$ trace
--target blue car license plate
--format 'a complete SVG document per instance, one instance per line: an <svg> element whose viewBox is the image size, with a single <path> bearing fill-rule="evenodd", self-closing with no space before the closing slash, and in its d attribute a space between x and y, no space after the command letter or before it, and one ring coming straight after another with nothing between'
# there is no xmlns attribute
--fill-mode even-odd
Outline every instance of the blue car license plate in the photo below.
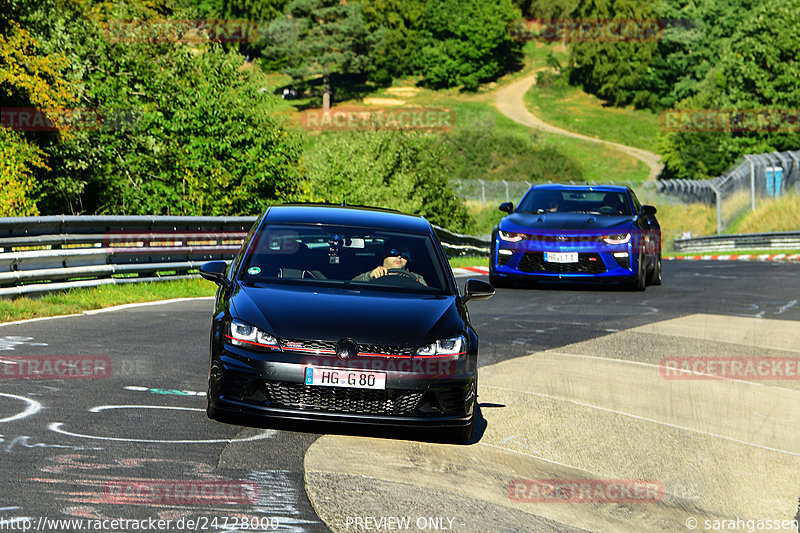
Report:
<svg viewBox="0 0 800 533"><path fill-rule="evenodd" d="M577 252L544 252L544 261L554 263L576 263L579 261Z"/></svg>

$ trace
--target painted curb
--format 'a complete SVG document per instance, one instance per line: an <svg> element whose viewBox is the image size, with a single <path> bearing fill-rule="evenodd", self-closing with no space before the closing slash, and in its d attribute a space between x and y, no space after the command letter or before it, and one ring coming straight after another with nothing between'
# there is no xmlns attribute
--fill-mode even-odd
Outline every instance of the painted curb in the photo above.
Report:
<svg viewBox="0 0 800 533"><path fill-rule="evenodd" d="M800 262L800 254L794 254L790 255L784 254L763 254L757 255L751 254L737 255L739 254L717 255L670 256L662 258L665 260L721 260L744 261L772 261L795 262Z"/></svg>
<svg viewBox="0 0 800 533"><path fill-rule="evenodd" d="M459 277L473 275L477 274L480 275L489 275L489 267L475 266L477 267L466 267L454 268L452 269L454 276Z"/></svg>

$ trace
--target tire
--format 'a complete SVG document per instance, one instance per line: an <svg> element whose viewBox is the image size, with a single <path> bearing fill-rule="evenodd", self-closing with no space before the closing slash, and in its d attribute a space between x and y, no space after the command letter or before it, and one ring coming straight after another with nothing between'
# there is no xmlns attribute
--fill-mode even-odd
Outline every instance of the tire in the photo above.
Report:
<svg viewBox="0 0 800 533"><path fill-rule="evenodd" d="M471 438L475 423L475 416L474 414L469 423L465 426L456 427L447 429L446 441L455 444L466 444Z"/></svg>
<svg viewBox="0 0 800 533"><path fill-rule="evenodd" d="M490 283L493 287L498 288L509 288L513 286L513 282L499 276L490 273Z"/></svg>
<svg viewBox="0 0 800 533"><path fill-rule="evenodd" d="M208 418L212 420L218 420L219 414L215 407L213 405L211 401L211 387L209 383L206 396L207 400L206 413Z"/></svg>
<svg viewBox="0 0 800 533"><path fill-rule="evenodd" d="M473 414L466 426L447 428L444 439L445 442L457 444L465 444L470 441L474 428L478 410L478 379L476 375L474 383Z"/></svg>
<svg viewBox="0 0 800 533"><path fill-rule="evenodd" d="M643 254L639 252L638 262L638 266L637 273L634 279L628 282L628 286L629 290L636 291L644 291L646 287L645 259Z"/></svg>
<svg viewBox="0 0 800 533"><path fill-rule="evenodd" d="M660 252L656 257L653 270L649 275L647 280L647 284L656 286L661 285L662 281L662 258Z"/></svg>
<svg viewBox="0 0 800 533"><path fill-rule="evenodd" d="M232 424L236 422L237 416L233 413L228 412L223 410L219 410L214 407L211 401L211 388L209 382L208 391L206 396L207 400L206 413L209 419L219 422Z"/></svg>

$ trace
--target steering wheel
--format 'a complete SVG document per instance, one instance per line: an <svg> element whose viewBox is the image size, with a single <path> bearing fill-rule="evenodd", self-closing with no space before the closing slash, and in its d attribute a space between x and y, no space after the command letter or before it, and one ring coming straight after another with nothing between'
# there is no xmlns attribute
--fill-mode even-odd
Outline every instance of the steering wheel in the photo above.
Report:
<svg viewBox="0 0 800 533"><path fill-rule="evenodd" d="M391 275L398 274L408 277L416 282L417 278L414 274L407 270L398 268L391 268L387 270L387 275Z"/></svg>

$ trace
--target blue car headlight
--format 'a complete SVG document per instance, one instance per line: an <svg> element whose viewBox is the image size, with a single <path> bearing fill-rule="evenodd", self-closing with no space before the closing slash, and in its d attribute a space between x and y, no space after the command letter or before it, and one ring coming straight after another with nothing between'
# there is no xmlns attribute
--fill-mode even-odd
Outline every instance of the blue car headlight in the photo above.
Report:
<svg viewBox="0 0 800 533"><path fill-rule="evenodd" d="M525 238L525 234L510 232L506 232L501 230L497 232L499 237L502 241L511 242L520 242Z"/></svg>
<svg viewBox="0 0 800 533"><path fill-rule="evenodd" d="M602 240L607 244L616 245L626 244L630 241L631 237L631 233L624 233L622 234L616 234L606 235L602 236Z"/></svg>

